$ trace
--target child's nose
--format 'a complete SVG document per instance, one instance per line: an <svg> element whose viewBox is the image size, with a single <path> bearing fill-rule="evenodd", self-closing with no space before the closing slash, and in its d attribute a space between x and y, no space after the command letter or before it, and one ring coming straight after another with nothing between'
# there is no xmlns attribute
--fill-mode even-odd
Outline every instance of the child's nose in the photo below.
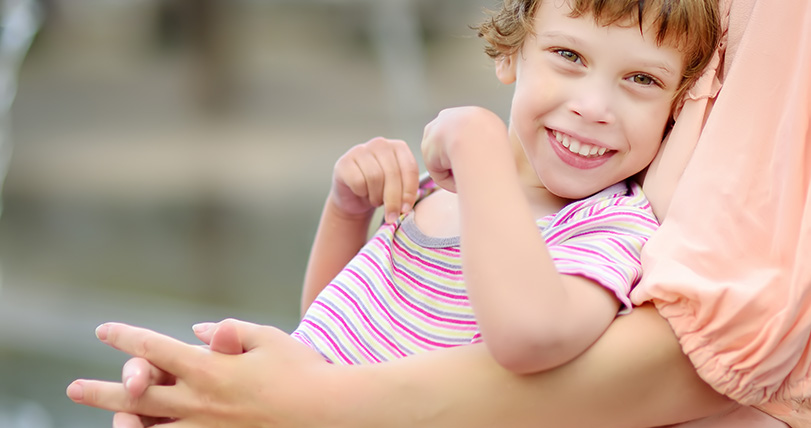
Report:
<svg viewBox="0 0 811 428"><path fill-rule="evenodd" d="M575 84L579 86L571 92L571 97L568 103L568 108L574 113L587 121L602 124L609 124L614 122L615 116L613 109L614 94L613 93L613 85L594 79L583 79Z"/></svg>

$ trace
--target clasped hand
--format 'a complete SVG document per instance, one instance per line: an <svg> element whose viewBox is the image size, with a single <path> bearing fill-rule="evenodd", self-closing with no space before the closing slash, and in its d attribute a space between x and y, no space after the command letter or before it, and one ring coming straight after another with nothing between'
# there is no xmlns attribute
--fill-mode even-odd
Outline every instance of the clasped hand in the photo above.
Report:
<svg viewBox="0 0 811 428"><path fill-rule="evenodd" d="M331 367L315 352L278 329L234 320L227 320L217 324L203 324L194 333L212 348L190 345L152 331L117 323L104 324L97 329L97 336L103 342L134 357L124 365L122 383L88 380L75 380L66 390L73 402L117 412L112 425L116 428L141 428L165 423L167 427L204 427L307 426L305 422L297 423L306 413L296 401L308 395L308 386L328 380L327 370ZM285 385L284 391L272 386L277 383Z"/></svg>

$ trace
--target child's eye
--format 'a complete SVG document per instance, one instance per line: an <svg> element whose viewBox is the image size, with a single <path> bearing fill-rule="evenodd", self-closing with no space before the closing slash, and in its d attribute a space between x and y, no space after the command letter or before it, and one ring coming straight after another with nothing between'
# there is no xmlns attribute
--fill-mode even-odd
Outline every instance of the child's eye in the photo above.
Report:
<svg viewBox="0 0 811 428"><path fill-rule="evenodd" d="M636 74L632 76L631 75L630 80L634 83L646 86L656 85L657 81L652 77L648 75L644 74Z"/></svg>
<svg viewBox="0 0 811 428"><path fill-rule="evenodd" d="M555 50L555 52L562 57L567 60L572 62L577 63L581 61L580 56L576 53L572 51L564 49L559 49Z"/></svg>

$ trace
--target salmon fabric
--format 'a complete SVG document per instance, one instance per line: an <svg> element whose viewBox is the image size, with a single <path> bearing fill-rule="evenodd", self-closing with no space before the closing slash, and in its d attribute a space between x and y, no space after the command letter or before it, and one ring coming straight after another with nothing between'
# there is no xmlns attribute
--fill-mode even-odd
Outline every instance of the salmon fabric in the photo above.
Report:
<svg viewBox="0 0 811 428"><path fill-rule="evenodd" d="M811 427L811 354L809 347L811 324L811 129L811 0L722 0L723 41L713 64L692 89L663 148L645 178L645 189L663 225L643 250L644 279L631 295L635 305L651 300L669 322L701 377L718 391L743 404L756 407L795 427ZM729 414L726 424L720 415L711 425L698 421L688 426L739 427L785 426L751 407L742 407Z"/></svg>

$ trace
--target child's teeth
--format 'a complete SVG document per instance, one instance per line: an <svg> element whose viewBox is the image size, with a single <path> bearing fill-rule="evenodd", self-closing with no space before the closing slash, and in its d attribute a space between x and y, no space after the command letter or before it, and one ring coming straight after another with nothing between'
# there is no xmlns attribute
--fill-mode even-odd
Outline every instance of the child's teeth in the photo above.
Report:
<svg viewBox="0 0 811 428"><path fill-rule="evenodd" d="M608 150L605 148L583 143L576 139L565 134L553 130L553 135L557 141L571 152L583 156L603 155Z"/></svg>
<svg viewBox="0 0 811 428"><path fill-rule="evenodd" d="M581 144L578 140L574 139L572 139L566 138L568 139L570 144L568 148L571 152L575 153L579 153Z"/></svg>

